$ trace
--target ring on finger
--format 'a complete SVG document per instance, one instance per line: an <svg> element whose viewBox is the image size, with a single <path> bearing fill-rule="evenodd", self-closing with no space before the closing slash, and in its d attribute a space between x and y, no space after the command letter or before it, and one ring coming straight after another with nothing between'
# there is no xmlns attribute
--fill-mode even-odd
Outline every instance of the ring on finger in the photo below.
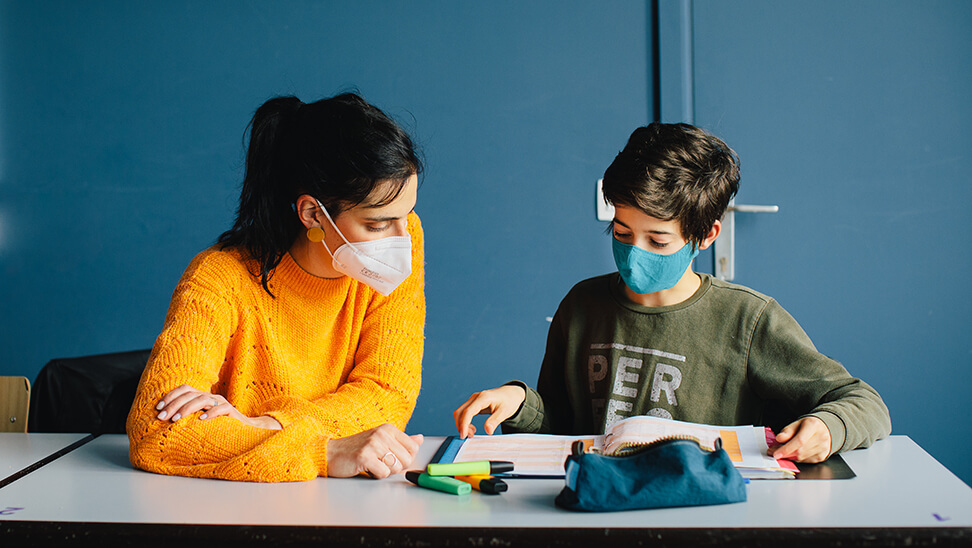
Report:
<svg viewBox="0 0 972 548"><path fill-rule="evenodd" d="M389 451L383 455L381 459L382 463L386 465L389 469L390 468L394 467L398 462L397 456L393 452ZM390 464L386 461L388 456L392 456L393 460Z"/></svg>
<svg viewBox="0 0 972 548"><path fill-rule="evenodd" d="M218 406L219 404L218 400L214 398L213 397L211 406L214 407Z"/></svg>

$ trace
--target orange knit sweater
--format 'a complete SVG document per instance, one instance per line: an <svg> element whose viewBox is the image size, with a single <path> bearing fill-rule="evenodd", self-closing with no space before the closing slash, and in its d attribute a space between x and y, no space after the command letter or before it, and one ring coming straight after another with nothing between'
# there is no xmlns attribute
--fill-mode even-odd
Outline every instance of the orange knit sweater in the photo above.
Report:
<svg viewBox="0 0 972 548"><path fill-rule="evenodd" d="M304 272L287 253L270 278L271 298L251 272L259 270L237 250L208 249L193 258L174 292L164 326L143 374L127 424L131 462L138 468L164 474L265 482L309 480L327 474L326 448L328 440L354 434L388 422L403 430L413 410L419 392L425 316L423 231L414 212L407 220L412 242L412 274L387 298L349 277L322 279ZM175 422L157 419L156 405L166 393L183 384L222 395L245 416L271 415L284 427L279 431L248 426L228 416L199 421L198 413Z"/></svg>

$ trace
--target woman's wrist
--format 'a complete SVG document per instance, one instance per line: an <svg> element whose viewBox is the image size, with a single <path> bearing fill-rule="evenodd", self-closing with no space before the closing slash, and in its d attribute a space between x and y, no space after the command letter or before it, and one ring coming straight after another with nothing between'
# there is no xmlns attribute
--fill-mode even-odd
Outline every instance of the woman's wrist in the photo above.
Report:
<svg viewBox="0 0 972 548"><path fill-rule="evenodd" d="M282 429L282 425L274 418L268 415L264 415L256 417L247 418L247 423L252 426L267 429L278 430Z"/></svg>

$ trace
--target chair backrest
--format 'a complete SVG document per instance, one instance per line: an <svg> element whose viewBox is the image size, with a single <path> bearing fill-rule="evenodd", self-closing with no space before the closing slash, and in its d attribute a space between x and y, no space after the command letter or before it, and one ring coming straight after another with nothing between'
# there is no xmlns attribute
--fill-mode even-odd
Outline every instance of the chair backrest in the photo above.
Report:
<svg viewBox="0 0 972 548"><path fill-rule="evenodd" d="M2 376L0 380L0 432L27 432L30 395L30 383L26 377L18 376Z"/></svg>
<svg viewBox="0 0 972 548"><path fill-rule="evenodd" d="M125 423L141 376L150 354L150 350L131 351L52 360L43 367L35 380L30 400L31 411L28 428L28 432L125 433Z"/></svg>

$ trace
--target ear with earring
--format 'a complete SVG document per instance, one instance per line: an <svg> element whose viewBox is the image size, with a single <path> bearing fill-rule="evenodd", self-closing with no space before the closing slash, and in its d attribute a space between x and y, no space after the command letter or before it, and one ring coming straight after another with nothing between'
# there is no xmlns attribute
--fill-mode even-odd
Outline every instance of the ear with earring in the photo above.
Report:
<svg viewBox="0 0 972 548"><path fill-rule="evenodd" d="M323 241L325 234L324 230L319 227L312 227L307 230L306 235L308 239L313 242L319 242Z"/></svg>

